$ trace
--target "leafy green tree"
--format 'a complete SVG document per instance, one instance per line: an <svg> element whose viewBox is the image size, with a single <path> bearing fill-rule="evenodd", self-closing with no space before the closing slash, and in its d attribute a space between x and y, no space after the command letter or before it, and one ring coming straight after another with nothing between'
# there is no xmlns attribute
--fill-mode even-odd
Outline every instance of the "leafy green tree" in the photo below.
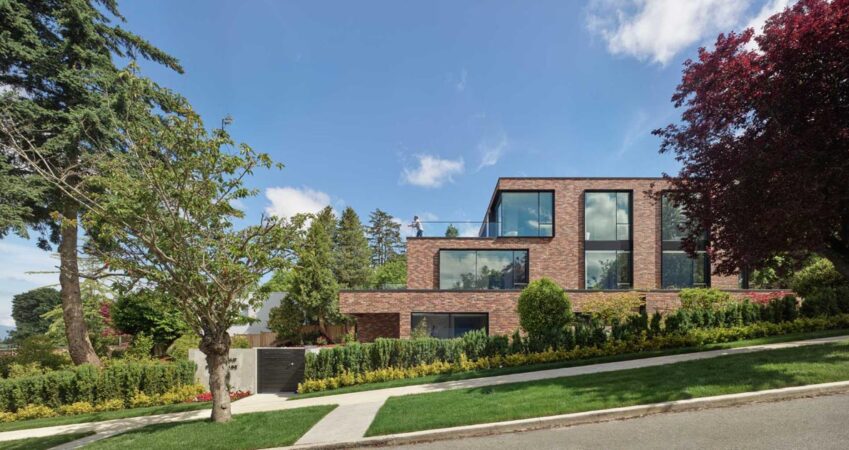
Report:
<svg viewBox="0 0 849 450"><path fill-rule="evenodd" d="M299 249L298 260L292 272L288 298L303 309L308 319L317 323L322 334L328 336L327 325L336 321L340 318L338 308L338 286L332 270L333 266L332 242L331 237L328 233L327 215L320 215L313 220L308 230L304 244Z"/></svg>
<svg viewBox="0 0 849 450"><path fill-rule="evenodd" d="M143 334L152 340L153 356L163 356L170 345L184 334L190 331L184 320L181 312L177 309L173 300L154 291L146 290L141 290L120 295L111 309L112 323L116 329L128 334L137 335Z"/></svg>
<svg viewBox="0 0 849 450"><path fill-rule="evenodd" d="M334 235L334 250L335 256L334 273L341 288L361 288L367 285L371 276L371 251L364 232L364 228L356 212L350 206L343 211Z"/></svg>
<svg viewBox="0 0 849 450"><path fill-rule="evenodd" d="M445 232L445 237L452 238L460 237L459 236L459 230L453 224L449 224Z"/></svg>
<svg viewBox="0 0 849 450"><path fill-rule="evenodd" d="M276 333L278 341L288 341L302 344L303 340L300 331L306 320L304 309L288 295L280 300L280 305L271 309L269 313L269 317L267 326L272 331Z"/></svg>
<svg viewBox="0 0 849 450"><path fill-rule="evenodd" d="M44 287L31 290L14 296L12 302L12 317L15 321L16 329L10 333L11 337L14 341L19 342L33 335L40 335L46 333L50 325L50 321L41 316L51 310L61 303L61 298L58 291L49 287Z"/></svg>
<svg viewBox="0 0 849 450"><path fill-rule="evenodd" d="M120 120L126 152L99 159L94 175L90 179L91 191L78 190L62 179L40 171L41 176L67 191L87 207L83 218L87 233L86 250L129 281L166 294L181 312L186 323L201 339L199 348L205 354L213 400L212 421L225 422L231 419L228 387L230 338L227 329L242 318L242 310L260 305L269 293L259 285L265 274L288 267L291 256L290 245L300 225L272 217L263 217L259 224L237 229L234 222L245 217L233 204L258 192L244 186L244 178L257 169L276 167L268 155L256 152L244 143L237 148L224 130L208 132L197 114L185 103L175 104L175 113L163 113L158 121L142 121L134 118L153 114L152 107L143 94L151 90L152 83L128 70L122 74L121 96L128 120Z"/></svg>
<svg viewBox="0 0 849 450"><path fill-rule="evenodd" d="M367 231L369 243L372 253L372 265L375 267L383 265L399 253L398 250L402 245L400 233L400 224L396 222L392 216L384 211L377 209L370 214L368 230Z"/></svg>
<svg viewBox="0 0 849 450"><path fill-rule="evenodd" d="M87 280L82 281L80 288L84 320L88 334L88 338L99 357L108 355L110 345L117 344L117 334L112 327L111 318L111 309L115 294L111 287L97 280ZM46 335L51 339L54 344L64 346L68 345L66 327L61 304L46 313L42 317L50 322Z"/></svg>
<svg viewBox="0 0 849 450"><path fill-rule="evenodd" d="M92 156L120 149L119 123L115 111L125 106L113 96L121 74L114 61L119 58L134 60L139 56L183 73L178 61L114 22L123 22L115 0L79 0L45 1L4 0L0 5L0 84L3 88L0 115L0 200L0 236L11 229L24 237L28 226L40 232L39 247L47 249L56 243L60 257L60 279L64 318L70 355L75 364L89 363L101 365L86 331L80 288L78 261L78 219L83 207L72 194L35 176L39 171L49 171L62 179L71 188L86 191L86 179L93 173ZM173 98L166 90L155 87L144 94L144 100L168 110Z"/></svg>
<svg viewBox="0 0 849 450"><path fill-rule="evenodd" d="M541 278L530 283L520 294L517 307L521 326L528 334L529 340L543 347L551 346L555 347L566 326L571 323L574 317L569 298L563 289L552 280L548 278Z"/></svg>
<svg viewBox="0 0 849 450"><path fill-rule="evenodd" d="M407 264L405 255L398 255L382 265L377 267L373 272L371 285L375 288L381 288L390 285L397 285L402 286L406 285L407 279Z"/></svg>

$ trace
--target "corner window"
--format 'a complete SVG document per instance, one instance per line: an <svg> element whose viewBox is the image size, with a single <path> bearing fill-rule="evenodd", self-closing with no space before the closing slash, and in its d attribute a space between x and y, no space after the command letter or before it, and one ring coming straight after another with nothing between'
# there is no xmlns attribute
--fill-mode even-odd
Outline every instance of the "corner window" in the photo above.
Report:
<svg viewBox="0 0 849 450"><path fill-rule="evenodd" d="M554 195L552 191L531 191L523 192L505 191L499 193L499 197L491 214L490 221L496 225L497 237L553 237L553 199Z"/></svg>
<svg viewBox="0 0 849 450"><path fill-rule="evenodd" d="M706 287L710 285L710 263L704 250L706 239L698 244L695 257L691 257L682 250L681 240L686 236L688 223L684 209L677 205L668 196L663 195L661 201L661 230L662 244L661 267L661 282L662 288L675 289L693 287Z"/></svg>
<svg viewBox="0 0 849 450"><path fill-rule="evenodd" d="M632 285L632 208L631 191L605 191L603 192L585 192L584 197L584 223L585 237L584 241L585 289L629 289Z"/></svg>
<svg viewBox="0 0 849 450"><path fill-rule="evenodd" d="M488 332L488 313L414 313L411 314L411 331L421 332L428 336L438 338L450 338L459 337L471 331L482 330Z"/></svg>
<svg viewBox="0 0 849 450"><path fill-rule="evenodd" d="M528 250L440 250L439 255L439 289L512 289L524 287L528 281Z"/></svg>

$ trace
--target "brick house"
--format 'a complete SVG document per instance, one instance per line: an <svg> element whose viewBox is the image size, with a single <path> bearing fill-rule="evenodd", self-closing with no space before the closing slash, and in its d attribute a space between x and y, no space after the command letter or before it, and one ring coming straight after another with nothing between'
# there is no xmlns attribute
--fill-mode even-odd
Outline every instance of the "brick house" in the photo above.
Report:
<svg viewBox="0 0 849 450"><path fill-rule="evenodd" d="M678 303L677 290L685 287L710 286L739 293L737 276L711 275L710 264L703 251L691 259L680 247L682 212L666 199L656 200L647 191L662 191L667 185L662 178L499 178L478 236L453 238L435 237L407 238L408 282L405 290L341 291L340 311L356 318L358 339L367 342L379 337L407 337L421 320L426 320L430 335L452 338L472 329L486 328L490 334L509 334L519 327L516 303L521 290L528 282L544 276L553 279L567 291L575 310L580 311L582 298L599 291L637 291L645 295L646 307L650 312L675 308Z"/></svg>

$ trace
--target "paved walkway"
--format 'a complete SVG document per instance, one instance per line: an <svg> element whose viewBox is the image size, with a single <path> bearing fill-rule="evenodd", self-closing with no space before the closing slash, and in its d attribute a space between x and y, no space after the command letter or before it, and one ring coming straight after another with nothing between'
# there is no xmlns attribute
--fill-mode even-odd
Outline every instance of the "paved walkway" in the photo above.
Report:
<svg viewBox="0 0 849 450"><path fill-rule="evenodd" d="M388 397L505 384L663 365L681 362L714 358L721 356L828 343L846 340L849 336L838 336L827 338L682 354L531 372L520 373L491 377L383 389L294 400L288 400L293 395L255 394L232 404L233 414L279 410L318 405L339 405L336 409L320 421L295 444L300 445L341 442L362 438L381 406ZM210 410L195 411L115 420L91 423L65 425L0 433L0 441L87 431L95 431L98 435L87 438L86 442L151 424L203 419L209 417ZM83 444L79 440L59 448L77 448Z"/></svg>

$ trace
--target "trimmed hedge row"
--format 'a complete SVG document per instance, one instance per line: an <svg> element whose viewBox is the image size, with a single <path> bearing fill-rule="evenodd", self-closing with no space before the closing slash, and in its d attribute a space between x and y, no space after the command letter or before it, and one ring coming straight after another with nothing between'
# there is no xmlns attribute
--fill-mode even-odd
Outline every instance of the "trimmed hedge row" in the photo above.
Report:
<svg viewBox="0 0 849 450"><path fill-rule="evenodd" d="M438 361L411 367L389 367L357 373L351 372L343 372L335 376L318 379L307 379L297 387L299 393L317 392L346 386L441 374L496 368L548 363L675 348L692 347L787 334L849 328L849 313L840 316L813 318L801 318L794 321L778 323L763 322L737 327L725 328L693 329L684 333L676 333L651 338L645 333L626 340L616 341L610 340L600 346L576 347L570 350L560 349L551 349L539 352L486 356L473 360L463 357L453 363Z"/></svg>
<svg viewBox="0 0 849 450"><path fill-rule="evenodd" d="M781 298L774 299L765 304L751 303L748 299L738 303L729 303L713 308L682 308L664 317L665 332L685 332L695 328L737 327L761 322L778 323L792 321L799 317L799 309L797 299L790 294Z"/></svg>
<svg viewBox="0 0 849 450"><path fill-rule="evenodd" d="M28 405L43 405L54 408L79 402L97 404L107 400L120 399L124 401L125 406L129 406L135 394L143 392L149 395L163 394L177 386L194 384L196 365L190 361L182 361L167 363L155 361L147 362L133 362L115 361L101 369L88 365L83 365L67 370L52 371L41 375L19 378L0 380L0 411L14 412Z"/></svg>

